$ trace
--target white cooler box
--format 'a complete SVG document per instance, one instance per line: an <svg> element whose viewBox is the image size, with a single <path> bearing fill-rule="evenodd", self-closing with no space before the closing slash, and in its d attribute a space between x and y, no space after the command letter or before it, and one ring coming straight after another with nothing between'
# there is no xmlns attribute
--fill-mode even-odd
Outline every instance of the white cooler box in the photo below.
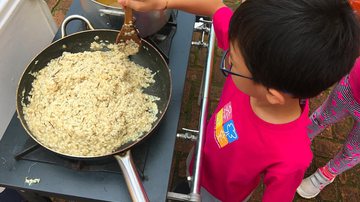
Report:
<svg viewBox="0 0 360 202"><path fill-rule="evenodd" d="M53 19L49 9L45 1L41 0L0 0L0 140L16 109L16 90L18 82L23 71L34 57L50 44L57 30L57 27Z"/></svg>

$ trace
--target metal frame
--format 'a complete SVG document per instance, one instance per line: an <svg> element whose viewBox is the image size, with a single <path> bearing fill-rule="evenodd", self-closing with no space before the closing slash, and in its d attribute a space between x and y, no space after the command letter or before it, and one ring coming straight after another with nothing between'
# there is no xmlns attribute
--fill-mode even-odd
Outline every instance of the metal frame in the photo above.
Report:
<svg viewBox="0 0 360 202"><path fill-rule="evenodd" d="M204 87L202 84L201 90L202 99L201 102L201 112L199 129L199 133L195 150L195 160L194 165L193 176L188 180L192 180L191 190L190 194L183 194L171 192L168 192L167 198L171 200L184 201L194 201L199 202L201 201L200 190L200 177L201 175L200 170L202 159L202 152L203 144L205 136L206 128L206 123L208 110L208 106L210 94L210 86L212 78L213 60L214 56L215 44L215 35L212 23L209 36L208 51L206 63L206 66L204 70L202 83L204 82Z"/></svg>

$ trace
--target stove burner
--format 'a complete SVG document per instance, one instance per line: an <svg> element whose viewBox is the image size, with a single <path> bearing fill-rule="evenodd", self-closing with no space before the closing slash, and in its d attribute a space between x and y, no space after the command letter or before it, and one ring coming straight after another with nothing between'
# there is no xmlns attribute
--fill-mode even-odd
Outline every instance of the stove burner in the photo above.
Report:
<svg viewBox="0 0 360 202"><path fill-rule="evenodd" d="M156 33L146 38L150 43L156 47L165 59L168 63L169 61L169 57L172 40L176 32L177 24L176 20L177 12L178 11L173 11L171 15L169 20L166 25Z"/></svg>
<svg viewBox="0 0 360 202"><path fill-rule="evenodd" d="M85 160L73 159L69 157L62 156L46 149L40 145L30 138L28 138L22 150L15 155L15 160L29 160L29 161L46 163L60 166L79 171L102 172L108 172L112 173L123 174L117 162L114 157L110 156L103 157L94 159ZM146 160L149 148L145 141L140 146L135 148L131 150L134 162L140 177L142 180L146 179L145 170Z"/></svg>

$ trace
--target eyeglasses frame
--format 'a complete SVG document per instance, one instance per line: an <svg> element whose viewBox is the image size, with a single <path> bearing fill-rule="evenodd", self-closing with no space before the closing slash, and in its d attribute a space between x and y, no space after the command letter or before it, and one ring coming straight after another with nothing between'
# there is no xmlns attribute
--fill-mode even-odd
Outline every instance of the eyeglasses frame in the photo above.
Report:
<svg viewBox="0 0 360 202"><path fill-rule="evenodd" d="M230 63L230 67L226 67L225 64L226 64L225 61L227 54L228 56L229 50L229 49L225 51L223 55L221 60L220 69L226 78L229 74L236 76L237 76L251 80L255 80L253 78L239 74L231 71L233 65L234 64Z"/></svg>

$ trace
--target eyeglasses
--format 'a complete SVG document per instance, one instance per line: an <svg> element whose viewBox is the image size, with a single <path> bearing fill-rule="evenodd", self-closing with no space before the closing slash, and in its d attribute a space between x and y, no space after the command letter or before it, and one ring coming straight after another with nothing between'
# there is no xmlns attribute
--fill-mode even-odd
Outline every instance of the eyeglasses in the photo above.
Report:
<svg viewBox="0 0 360 202"><path fill-rule="evenodd" d="M233 65L232 63L228 64L226 64L226 60L228 59L229 51L230 50L226 50L223 55L222 58L221 62L220 69L226 78L229 74L237 76L251 80L253 80L253 78L236 73L231 71Z"/></svg>

